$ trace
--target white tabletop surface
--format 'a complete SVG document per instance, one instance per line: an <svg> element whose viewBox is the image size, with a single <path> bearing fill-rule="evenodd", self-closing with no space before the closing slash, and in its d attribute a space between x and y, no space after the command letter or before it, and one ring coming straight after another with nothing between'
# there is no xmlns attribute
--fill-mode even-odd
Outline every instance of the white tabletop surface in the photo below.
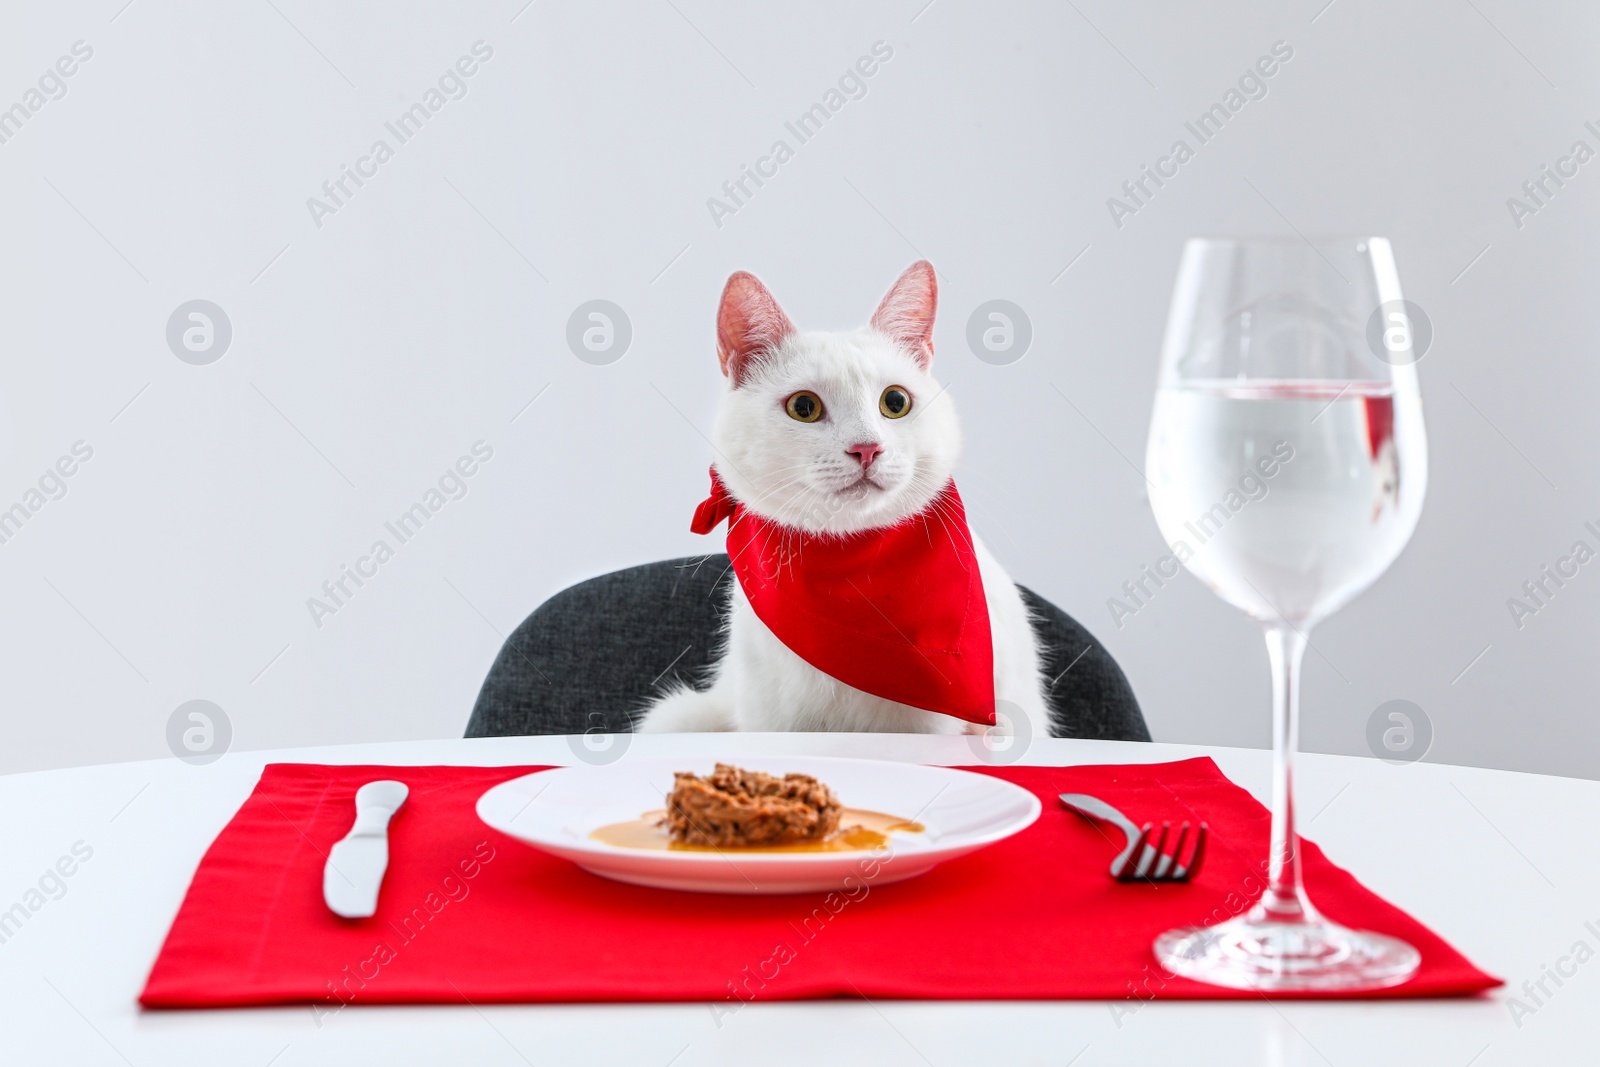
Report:
<svg viewBox="0 0 1600 1067"><path fill-rule="evenodd" d="M729 1019L699 1004L358 1008L317 1021L309 1008L144 1013L135 1002L202 852L241 804L267 762L506 764L576 763L566 737L534 737L392 743L230 754L205 767L170 759L0 777L0 913L21 901L61 857L93 850L32 914L0 944L0 1063L286 1067L313 1064L626 1064L632 1067L691 1067L704 1064L1045 1065L1084 1067L1105 1064L1435 1065L1570 1064L1600 1062L1600 848L1600 783L1488 770L1315 755L1301 758L1300 789L1307 835L1374 890L1414 915L1510 986L1480 998L1449 1001L1331 1002L794 1002L750 1005ZM635 737L629 755L746 755L792 753L877 757L950 764L975 762L963 739L919 736L742 734ZM1035 740L1021 762L1044 764L1151 762L1209 753L1232 779L1264 798L1270 762L1267 752L1107 742Z"/></svg>

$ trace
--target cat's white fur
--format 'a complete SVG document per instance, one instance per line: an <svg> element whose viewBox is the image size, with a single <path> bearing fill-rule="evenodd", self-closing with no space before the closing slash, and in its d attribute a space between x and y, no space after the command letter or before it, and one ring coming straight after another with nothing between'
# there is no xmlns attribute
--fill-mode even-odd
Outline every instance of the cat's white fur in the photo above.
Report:
<svg viewBox="0 0 1600 1067"><path fill-rule="evenodd" d="M955 405L929 372L936 285L931 266L920 262L907 271L884 299L870 325L850 333L797 333L761 284L745 273L730 279L719 316L719 341L730 388L721 397L714 435L716 471L735 499L769 520L808 532L844 534L893 525L925 510L951 480L962 441ZM890 701L852 688L815 668L780 642L755 614L737 581L733 581L726 648L709 689L676 688L654 701L637 728L642 731L869 731L938 733L983 732L985 727ZM1049 723L1036 638L1017 587L984 545L972 535L988 608L993 643L996 699L1018 707L1027 724L1001 722L997 731L1049 736ZM803 423L787 415L785 401L801 389L821 397L825 414L818 422ZM891 420L880 412L879 396L891 384L905 388L913 398L910 414ZM865 468L847 449L861 443L878 443L883 451Z"/></svg>

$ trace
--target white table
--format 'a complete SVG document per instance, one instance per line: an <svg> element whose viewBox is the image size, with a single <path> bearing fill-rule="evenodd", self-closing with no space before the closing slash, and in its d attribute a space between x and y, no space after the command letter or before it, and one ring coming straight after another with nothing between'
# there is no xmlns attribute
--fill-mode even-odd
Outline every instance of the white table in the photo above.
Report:
<svg viewBox="0 0 1600 1067"><path fill-rule="evenodd" d="M1600 1063L1600 958L1562 962L1580 941L1600 953L1600 851L1592 843L1600 817L1600 783L1485 770L1313 755L1302 757L1300 780L1307 835L1374 889L1431 927L1510 987L1474 1000L1364 1003L1152 1003L1130 1012L1128 1002L812 1002L755 1004L720 1022L704 1004L370 1008L345 1011L319 1025L308 1008L142 1013L134 1002L202 852L243 801L267 762L525 764L576 762L566 737L392 743L232 754L204 767L169 759L0 777L0 912L12 906L80 840L93 854L0 947L0 1062L285 1067L313 1064L625 1064L636 1067L690 1067L703 1064L1074 1064L1460 1065ZM793 753L879 757L954 764L975 762L963 739L946 737L746 734L716 737L718 756ZM1270 756L1258 751L1046 739L1032 743L1022 763L1154 762L1209 753L1236 782L1265 797ZM704 736L636 736L631 755L704 754L714 746ZM1572 972L1535 1004L1521 984L1540 980L1546 966ZM1512 995L1534 1010L1514 1019Z"/></svg>

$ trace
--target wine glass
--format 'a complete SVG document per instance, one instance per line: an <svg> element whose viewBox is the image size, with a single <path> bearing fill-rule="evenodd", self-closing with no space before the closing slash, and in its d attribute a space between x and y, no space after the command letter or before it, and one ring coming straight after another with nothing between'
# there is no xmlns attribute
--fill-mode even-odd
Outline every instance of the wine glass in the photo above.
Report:
<svg viewBox="0 0 1600 1067"><path fill-rule="evenodd" d="M1356 237L1321 241L1194 239L1185 246L1170 308L1146 460L1152 506L1161 531L1181 563L1225 600L1264 626L1273 682L1274 762L1271 844L1266 890L1249 912L1211 926L1167 932L1155 941L1156 956L1169 971L1209 983L1259 990L1350 990L1398 985L1417 969L1419 953L1399 939L1345 928L1321 916L1303 891L1291 764L1297 745L1300 666L1312 627L1370 585L1406 546L1419 517L1426 484L1426 446L1415 366L1422 324L1402 296L1390 246L1384 238Z"/></svg>

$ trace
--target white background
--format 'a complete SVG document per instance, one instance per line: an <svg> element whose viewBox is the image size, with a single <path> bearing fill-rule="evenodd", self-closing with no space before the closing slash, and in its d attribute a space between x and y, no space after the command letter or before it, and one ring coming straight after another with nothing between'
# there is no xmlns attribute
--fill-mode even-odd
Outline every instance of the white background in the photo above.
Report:
<svg viewBox="0 0 1600 1067"><path fill-rule="evenodd" d="M0 150L0 507L9 507L78 439L95 455L0 551L0 771L162 756L172 709L200 697L227 710L236 749L459 735L501 638L551 592L596 572L715 547L686 528L704 488L717 375L711 332L720 283L735 268L756 270L803 329L857 326L902 267L925 254L942 272L937 368L959 403L970 443L959 478L974 524L1015 576L1087 623L1122 663L1158 740L1225 745L1268 743L1266 661L1255 629L1185 574L1118 629L1105 601L1164 551L1139 477L1160 337L1181 241L1194 234L1375 233L1393 239L1407 296L1428 311L1437 337L1420 368L1433 460L1427 505L1412 545L1379 585L1315 632L1306 670L1305 748L1365 755L1367 717L1393 697L1420 704L1437 734L1428 759L1600 777L1594 646L1600 564L1590 564L1519 630L1505 602L1600 519L1593 462L1596 161L1518 229L1505 202L1600 120L1593 47L1600 18L1587 4L1441 0L1178 4L897 2L737 5L695 1L348 4L110 0L92 4L8 4L0 34L0 107L10 106L78 39L95 54ZM1135 216L1114 226L1105 202L1281 39L1294 59ZM315 627L306 603L480 438L495 456L339 613ZM494 58L335 215L315 226L305 201L352 162L480 38ZM738 213L715 226L705 201L758 157L878 39L895 55ZM966 317L992 297L1016 301L1033 320L1033 348L1011 367L982 364L965 346ZM635 336L624 359L602 368L578 361L564 342L568 314L596 297L626 308ZM235 336L220 362L191 367L167 349L165 323L177 305L199 297L225 308Z"/></svg>

